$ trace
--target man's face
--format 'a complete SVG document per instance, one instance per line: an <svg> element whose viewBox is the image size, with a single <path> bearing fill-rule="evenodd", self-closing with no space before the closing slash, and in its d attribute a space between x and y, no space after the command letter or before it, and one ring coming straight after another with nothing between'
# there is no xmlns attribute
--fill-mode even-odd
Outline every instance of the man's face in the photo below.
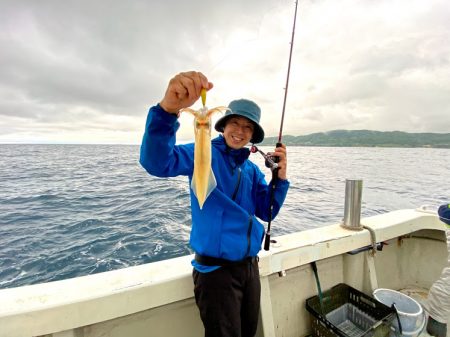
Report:
<svg viewBox="0 0 450 337"><path fill-rule="evenodd" d="M230 148L235 149L239 149L243 147L250 142L253 135L254 127L253 123L245 117L231 117L227 122L224 129L223 133L226 143Z"/></svg>

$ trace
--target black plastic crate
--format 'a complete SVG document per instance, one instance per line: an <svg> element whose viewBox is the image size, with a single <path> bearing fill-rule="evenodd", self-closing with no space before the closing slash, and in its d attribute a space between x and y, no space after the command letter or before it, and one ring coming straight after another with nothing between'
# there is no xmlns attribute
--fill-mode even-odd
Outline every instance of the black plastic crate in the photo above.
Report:
<svg viewBox="0 0 450 337"><path fill-rule="evenodd" d="M395 316L395 311L371 297L345 284L342 283L335 286L327 291L323 292L322 307L320 301L319 296L315 296L306 300L306 308L310 314L311 320L312 334L317 337L329 337L333 336L348 337L385 337L389 335L392 322Z"/></svg>

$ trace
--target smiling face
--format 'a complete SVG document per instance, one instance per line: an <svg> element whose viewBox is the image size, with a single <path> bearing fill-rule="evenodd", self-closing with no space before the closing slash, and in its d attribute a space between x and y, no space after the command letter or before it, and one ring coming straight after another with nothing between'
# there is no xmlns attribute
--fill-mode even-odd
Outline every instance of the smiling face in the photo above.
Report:
<svg viewBox="0 0 450 337"><path fill-rule="evenodd" d="M250 142L252 138L254 129L254 125L251 121L244 117L231 117L226 123L223 133L226 143L230 148L235 149L239 149L243 147Z"/></svg>

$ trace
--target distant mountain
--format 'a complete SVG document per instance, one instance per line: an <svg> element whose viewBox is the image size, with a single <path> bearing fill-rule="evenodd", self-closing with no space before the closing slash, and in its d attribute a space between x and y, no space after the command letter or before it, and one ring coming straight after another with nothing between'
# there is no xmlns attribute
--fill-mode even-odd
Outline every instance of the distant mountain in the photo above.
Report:
<svg viewBox="0 0 450 337"><path fill-rule="evenodd" d="M297 136L285 135L282 139L283 143L289 146L319 146L342 147L419 147L442 148L450 148L450 133L410 133L397 131L385 132L366 130L333 130L333 131L309 134L310 135ZM266 137L264 142L259 145L274 145L277 141L278 137Z"/></svg>

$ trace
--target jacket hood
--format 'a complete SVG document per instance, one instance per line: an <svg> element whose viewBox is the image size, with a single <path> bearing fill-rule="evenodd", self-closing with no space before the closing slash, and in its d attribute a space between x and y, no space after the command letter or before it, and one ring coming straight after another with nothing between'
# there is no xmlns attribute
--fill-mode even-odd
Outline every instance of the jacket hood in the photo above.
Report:
<svg viewBox="0 0 450 337"><path fill-rule="evenodd" d="M231 157L236 166L240 166L248 159L250 154L250 150L248 148L244 147L240 149L233 149L228 146L225 141L224 136L220 135L212 140L212 144L215 148L219 149L222 153L227 155Z"/></svg>

